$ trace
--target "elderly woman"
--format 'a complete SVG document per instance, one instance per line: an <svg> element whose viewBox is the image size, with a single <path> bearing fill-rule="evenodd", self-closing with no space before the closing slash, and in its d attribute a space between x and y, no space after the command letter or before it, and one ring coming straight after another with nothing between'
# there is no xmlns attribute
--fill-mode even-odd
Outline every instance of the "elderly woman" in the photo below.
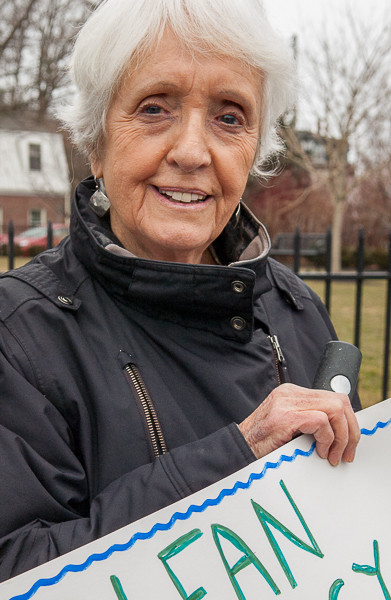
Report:
<svg viewBox="0 0 391 600"><path fill-rule="evenodd" d="M269 240L266 230L240 202L249 172L262 174L262 162L279 148L274 123L289 102L293 85L291 59L269 27L259 0L106 0L81 30L74 51L72 70L79 95L65 117L78 145L89 154L93 176L78 186L74 197L70 238L21 269L5 274L0 284L0 532L1 580L15 575L119 528L221 479L279 447L301 432L315 434L318 453L333 465L353 459L360 432L347 396L309 389L323 345L335 336L324 307L314 293L288 270L268 258Z"/></svg>

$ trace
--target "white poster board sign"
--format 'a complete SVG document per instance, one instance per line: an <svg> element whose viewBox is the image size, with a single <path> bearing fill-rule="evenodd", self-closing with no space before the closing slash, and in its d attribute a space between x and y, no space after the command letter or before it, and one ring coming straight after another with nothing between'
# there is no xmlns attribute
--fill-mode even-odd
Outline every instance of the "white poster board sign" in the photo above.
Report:
<svg viewBox="0 0 391 600"><path fill-rule="evenodd" d="M374 600L391 599L391 399L358 414L362 435L354 464L342 464L335 468L317 456L311 436L303 436L220 482L171 506L55 560L0 585L0 600L127 600L178 599L199 600L206 596L211 600L268 600L279 596L284 600Z"/></svg>

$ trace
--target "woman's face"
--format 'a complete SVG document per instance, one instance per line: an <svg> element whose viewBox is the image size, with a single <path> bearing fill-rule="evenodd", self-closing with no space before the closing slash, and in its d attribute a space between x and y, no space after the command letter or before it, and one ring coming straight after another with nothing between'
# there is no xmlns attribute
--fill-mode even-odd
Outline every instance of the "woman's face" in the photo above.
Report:
<svg viewBox="0 0 391 600"><path fill-rule="evenodd" d="M261 76L238 60L226 57L200 56L195 61L179 44L175 37L167 31L161 42L133 73L125 78L108 111L105 141L98 157L90 157L94 176L104 178L107 194L111 202L111 222L113 231L125 247L139 257L186 263L199 263L207 260L207 247L220 233L234 211L244 190L257 147L261 108L262 86Z"/></svg>

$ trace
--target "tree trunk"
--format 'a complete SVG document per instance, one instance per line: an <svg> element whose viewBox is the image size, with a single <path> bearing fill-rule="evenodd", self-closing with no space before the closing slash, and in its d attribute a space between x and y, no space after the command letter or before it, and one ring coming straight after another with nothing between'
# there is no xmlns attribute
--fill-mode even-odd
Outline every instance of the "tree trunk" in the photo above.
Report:
<svg viewBox="0 0 391 600"><path fill-rule="evenodd" d="M342 200L337 200L334 202L333 213L332 242L331 263L331 268L332 272L337 272L341 271L342 264L341 260L342 244L343 218L344 214L345 202Z"/></svg>

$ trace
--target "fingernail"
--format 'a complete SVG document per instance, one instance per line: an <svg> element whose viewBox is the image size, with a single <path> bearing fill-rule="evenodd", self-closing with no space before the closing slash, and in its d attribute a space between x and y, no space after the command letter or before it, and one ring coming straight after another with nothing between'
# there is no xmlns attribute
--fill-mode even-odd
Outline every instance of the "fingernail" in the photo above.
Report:
<svg viewBox="0 0 391 600"><path fill-rule="evenodd" d="M353 462L355 458L356 451L355 450L353 451L348 453L347 457L344 457L345 462L352 463L354 463Z"/></svg>

